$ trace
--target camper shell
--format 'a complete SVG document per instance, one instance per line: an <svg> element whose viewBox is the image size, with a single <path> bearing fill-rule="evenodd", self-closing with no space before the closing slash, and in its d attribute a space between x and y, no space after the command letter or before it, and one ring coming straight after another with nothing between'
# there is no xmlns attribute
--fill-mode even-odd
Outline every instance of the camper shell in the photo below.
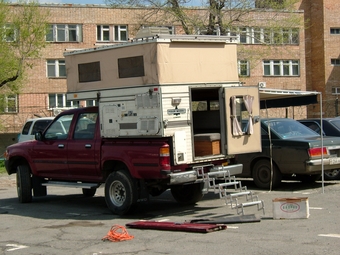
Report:
<svg viewBox="0 0 340 255"><path fill-rule="evenodd" d="M175 164L187 164L219 158L227 158L234 154L261 151L259 116L259 90L257 86L242 86L238 79L236 48L237 42L237 37L228 36L168 35L161 34L156 36L135 39L128 43L97 48L74 51L65 53L68 90L68 100L97 100L99 105L101 136L105 138L144 137L154 138L161 137L172 137L173 160Z"/></svg>

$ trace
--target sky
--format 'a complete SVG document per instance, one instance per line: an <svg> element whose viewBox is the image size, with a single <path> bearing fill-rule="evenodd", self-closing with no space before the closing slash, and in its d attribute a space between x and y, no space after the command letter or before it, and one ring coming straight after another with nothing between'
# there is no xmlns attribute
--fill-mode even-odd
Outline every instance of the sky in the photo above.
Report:
<svg viewBox="0 0 340 255"><path fill-rule="evenodd" d="M38 0L38 2L43 4L45 3L64 4L85 4L83 5L90 4L94 4L103 5L105 4L105 0ZM193 0L189 2L194 6L198 6L202 4L202 1L206 1L204 0ZM15 2L16 2L16 0L10 0L8 1ZM28 2L31 0L25 0Z"/></svg>
<svg viewBox="0 0 340 255"><path fill-rule="evenodd" d="M40 3L47 3L64 4L105 4L104 1L105 0L39 0ZM12 2L17 2L14 0L12 0ZM26 0L28 1L30 0Z"/></svg>
<svg viewBox="0 0 340 255"><path fill-rule="evenodd" d="M105 0L37 0L39 1L37 2L44 4L44 3L63 4L85 4L83 5L90 4L105 5ZM193 6L198 6L202 5L202 1L207 1L205 0L191 0L189 3ZM7 1L16 2L16 0L15 0L9 0ZM28 2L31 0L25 0Z"/></svg>

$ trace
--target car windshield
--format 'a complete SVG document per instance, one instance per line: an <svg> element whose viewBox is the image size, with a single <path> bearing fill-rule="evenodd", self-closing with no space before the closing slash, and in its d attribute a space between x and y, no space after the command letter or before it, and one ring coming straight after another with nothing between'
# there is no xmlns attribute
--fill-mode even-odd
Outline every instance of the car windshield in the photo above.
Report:
<svg viewBox="0 0 340 255"><path fill-rule="evenodd" d="M267 120L263 122L266 126L270 125L270 129L274 131L281 139L288 139L302 137L319 136L319 134L310 129L297 121L292 119L277 119L273 120Z"/></svg>

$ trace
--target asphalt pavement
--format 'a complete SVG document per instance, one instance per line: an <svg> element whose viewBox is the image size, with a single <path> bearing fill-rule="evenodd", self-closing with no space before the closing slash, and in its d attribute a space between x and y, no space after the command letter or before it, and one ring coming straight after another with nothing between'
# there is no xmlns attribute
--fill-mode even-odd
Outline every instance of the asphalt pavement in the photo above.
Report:
<svg viewBox="0 0 340 255"><path fill-rule="evenodd" d="M209 192L196 206L185 206L177 204L168 191L158 197L151 197L149 201L138 205L134 213L126 216L120 216L114 215L107 209L103 195L103 187L99 188L95 196L91 198L82 197L81 189L53 187L48 187L48 193L46 197L34 198L32 203L26 204L20 204L17 198L15 180L15 176L0 175L0 254L122 254L126 255L135 254L141 255L148 254L257 254L261 255L288 254L308 255L317 254L339 254L340 246L339 194L340 188L340 181L328 181L323 184L319 182L308 184L290 181L284 182L278 190L272 191L259 190L254 186L253 182L246 179L242 180L242 184L264 201L265 209L265 214L255 206L244 208L245 215L253 215L260 220L255 222L231 223L226 224L226 229L218 230L207 233L131 228L126 225L140 220L182 224L201 219L212 220L238 216L235 209L231 209L219 195ZM277 205L272 201L277 198L307 198L309 217L293 219L273 219L273 210ZM125 228L129 235L134 237L130 240L115 242L102 240L114 225Z"/></svg>

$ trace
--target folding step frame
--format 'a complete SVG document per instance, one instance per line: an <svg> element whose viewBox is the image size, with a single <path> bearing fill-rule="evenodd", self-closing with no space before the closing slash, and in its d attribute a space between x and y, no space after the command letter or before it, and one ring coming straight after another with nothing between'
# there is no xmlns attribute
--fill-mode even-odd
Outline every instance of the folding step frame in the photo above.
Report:
<svg viewBox="0 0 340 255"><path fill-rule="evenodd" d="M209 192L209 190L213 189L214 193L219 195L220 198L224 198L226 205L230 205L231 209L236 209L238 215L240 214L244 215L244 208L250 206L257 206L258 211L262 210L264 216L265 214L265 208L263 200L259 200L258 196L253 194L253 192L247 190L247 187L242 185L241 181L237 181L235 176L230 174L230 170L226 170L215 172L211 172L205 173L204 170L205 166L196 167L197 175L203 177L204 184L203 193L205 194ZM238 197L245 196L246 202L239 203ZM234 186L234 192L226 188Z"/></svg>

